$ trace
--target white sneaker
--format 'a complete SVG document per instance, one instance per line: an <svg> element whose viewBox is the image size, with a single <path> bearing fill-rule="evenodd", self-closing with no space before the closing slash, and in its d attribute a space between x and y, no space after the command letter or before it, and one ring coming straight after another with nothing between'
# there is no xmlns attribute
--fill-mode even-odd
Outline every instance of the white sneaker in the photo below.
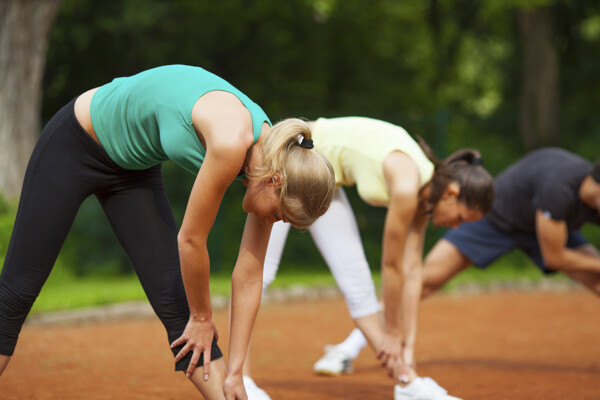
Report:
<svg viewBox="0 0 600 400"><path fill-rule="evenodd" d="M443 394L447 394L447 390L437 383L433 378L429 377L421 377L422 381L433 390Z"/></svg>
<svg viewBox="0 0 600 400"><path fill-rule="evenodd" d="M433 390L438 392L438 393L446 395L446 400L461 400L463 399L448 394L447 390L437 383L433 378L429 377L422 377L423 382Z"/></svg>
<svg viewBox="0 0 600 400"><path fill-rule="evenodd" d="M314 364L313 370L318 374L338 376L345 373L349 373L353 372L352 362L352 358L344 352L339 349L337 345L327 345L325 348L325 355Z"/></svg>
<svg viewBox="0 0 600 400"><path fill-rule="evenodd" d="M432 380L424 380L423 378L417 377L411 383L404 387L395 384L394 391L394 400L463 400L461 399L447 394L447 392ZM432 381L436 384L434 386L431 381Z"/></svg>
<svg viewBox="0 0 600 400"><path fill-rule="evenodd" d="M271 400L270 396L262 389L258 387L251 377L247 376L243 376L243 380L246 392L249 400Z"/></svg>

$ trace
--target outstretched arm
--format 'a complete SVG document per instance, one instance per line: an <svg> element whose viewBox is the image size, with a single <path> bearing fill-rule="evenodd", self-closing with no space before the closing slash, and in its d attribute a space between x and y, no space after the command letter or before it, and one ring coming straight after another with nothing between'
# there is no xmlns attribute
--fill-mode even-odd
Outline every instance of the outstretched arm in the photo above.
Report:
<svg viewBox="0 0 600 400"><path fill-rule="evenodd" d="M600 258L571 249L566 246L568 237L568 230L565 221L559 221L546 217L541 210L537 210L536 215L536 230L541 252L544 262L548 268L555 270L569 272L600 272Z"/></svg>
<svg viewBox="0 0 600 400"><path fill-rule="evenodd" d="M402 302L406 279L403 264L407 239L418 208L419 175L417 167L411 159L402 153L393 152L384 161L384 175L390 191L390 204L386 217L384 229L382 263L382 277L383 287L385 330L383 341L378 356L387 369L391 377L398 373L402 376L407 374L406 367L402 361L402 349L403 333L401 325L402 313Z"/></svg>
<svg viewBox="0 0 600 400"><path fill-rule="evenodd" d="M176 357L176 362L192 351L193 355L186 374L191 376L201 354L204 354L204 380L208 379L210 372L210 352L212 340L217 334L212 318L209 287L209 276L210 266L207 248L207 238L214 222L225 191L243 167L247 152L253 141L251 119L248 111L235 96L224 92L209 92L198 100L192 111L192 119L194 126L206 148L206 155L192 189L178 238L182 276L190 311L190 318L182 336L172 343L172 347L184 345Z"/></svg>
<svg viewBox="0 0 600 400"><path fill-rule="evenodd" d="M237 261L232 276L232 296L229 350L227 377L225 383L225 393L227 394L233 383L242 383L242 371L253 327L260 303L262 292L263 268L266 250L272 226L272 222L258 217L254 214L249 214L247 218Z"/></svg>
<svg viewBox="0 0 600 400"><path fill-rule="evenodd" d="M422 258L426 228L429 218L426 214L417 214L414 219L406 241L406 245L404 253L403 267L405 279L402 300L403 339L403 359L407 366L409 380L416 378L416 368L414 354L417 330L418 318L418 311L422 287L422 271L423 263Z"/></svg>

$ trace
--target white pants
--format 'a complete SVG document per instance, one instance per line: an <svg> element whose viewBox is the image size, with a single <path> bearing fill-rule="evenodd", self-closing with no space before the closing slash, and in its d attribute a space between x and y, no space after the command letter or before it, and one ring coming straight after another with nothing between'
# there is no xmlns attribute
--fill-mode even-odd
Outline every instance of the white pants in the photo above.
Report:
<svg viewBox="0 0 600 400"><path fill-rule="evenodd" d="M326 213L321 217L309 228L309 232L326 262L344 296L352 318L360 318L378 312L380 308L372 278L361 241L359 232L351 206L341 186L336 191L330 206ZM280 262L286 239L289 232L290 224L281 222L274 223L266 255L263 276L263 291L267 289L275 278Z"/></svg>

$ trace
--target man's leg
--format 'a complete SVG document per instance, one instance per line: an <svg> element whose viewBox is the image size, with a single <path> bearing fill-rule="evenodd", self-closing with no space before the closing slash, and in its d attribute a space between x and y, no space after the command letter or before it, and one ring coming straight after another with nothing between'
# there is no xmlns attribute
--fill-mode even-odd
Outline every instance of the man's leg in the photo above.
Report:
<svg viewBox="0 0 600 400"><path fill-rule="evenodd" d="M440 239L427 255L424 262L423 275L423 286L421 298L425 298L429 296L434 292L439 289L453 277L471 265L471 261L464 255L448 240Z"/></svg>

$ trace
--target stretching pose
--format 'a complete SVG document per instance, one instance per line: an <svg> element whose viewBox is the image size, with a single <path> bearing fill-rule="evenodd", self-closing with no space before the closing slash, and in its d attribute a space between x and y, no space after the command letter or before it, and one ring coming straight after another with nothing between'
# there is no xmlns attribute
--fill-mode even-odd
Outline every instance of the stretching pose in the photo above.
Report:
<svg viewBox="0 0 600 400"><path fill-rule="evenodd" d="M152 69L130 77L116 79L101 87L86 92L62 108L46 125L29 161L13 232L0 279L0 375L13 353L22 324L52 268L78 209L85 198L93 194L99 200L115 233L130 259L152 306L165 327L178 371L184 371L206 399L246 399L242 376L242 368L261 295L264 257L273 222L282 220L299 227L307 227L327 209L334 192L334 174L331 166L321 154L312 150L311 131L305 122L295 119L283 121L273 127L262 109L229 83L199 67L176 65ZM232 312L227 370L217 343L218 333L213 322L209 290L209 262L207 239L227 186L245 174L248 180L242 207L248 213L238 256L232 277ZM197 175L179 233L163 186L160 163L169 159Z"/></svg>
<svg viewBox="0 0 600 400"><path fill-rule="evenodd" d="M449 399L444 390L431 384L431 380L416 379L416 368L414 360L418 302L420 297L422 253L426 226L430 217L436 226L458 226L461 222L477 220L490 210L493 199L493 179L482 166L479 153L474 150L457 151L442 162L437 162L424 142L419 146L403 128L382 121L357 117L330 119L321 118L312 124L316 148L326 156L333 166L338 187L329 209L309 230L345 297L351 316L359 329L358 333L366 345L367 340L390 375L401 382L395 388L396 399L411 398L417 394L423 398ZM342 187L356 185L360 197L370 205L388 207L383 237L382 262L383 294L385 305L383 328L379 316L380 308L354 216ZM279 222L274 225L266 256L263 283L265 290L275 277L290 224ZM344 347L335 346L328 349L327 354L335 362L317 362L315 371L336 374L349 371L350 365L344 361ZM246 376L247 387L254 387L250 399L269 398ZM245 375L249 374L249 365L245 366Z"/></svg>
<svg viewBox="0 0 600 400"><path fill-rule="evenodd" d="M496 192L493 209L485 218L450 231L436 244L426 258L423 279L423 296L427 296L442 286L455 275L473 264L480 268L485 268L499 257L515 248L523 250L545 274L561 271L580 282L596 294L600 296L600 253L578 230L586 222L600 224L600 160L593 164L574 154L558 148L545 148L530 153L500 174L496 179Z"/></svg>
<svg viewBox="0 0 600 400"><path fill-rule="evenodd" d="M600 252L577 230L586 222L600 224L600 160L593 165L579 156L557 148L545 148L530 153L499 175L495 181L495 197L492 209L488 215L478 221L463 224L458 228L450 230L430 251L424 261L422 297L428 297L454 276L471 265L484 268L501 256L516 248L523 250L538 266L547 275L561 270L596 293L600 295ZM352 361L366 345L366 341L360 331L355 330L342 344L335 346L343 350L326 356L316 364L322 363L324 369L334 371L342 365L350 365Z"/></svg>

